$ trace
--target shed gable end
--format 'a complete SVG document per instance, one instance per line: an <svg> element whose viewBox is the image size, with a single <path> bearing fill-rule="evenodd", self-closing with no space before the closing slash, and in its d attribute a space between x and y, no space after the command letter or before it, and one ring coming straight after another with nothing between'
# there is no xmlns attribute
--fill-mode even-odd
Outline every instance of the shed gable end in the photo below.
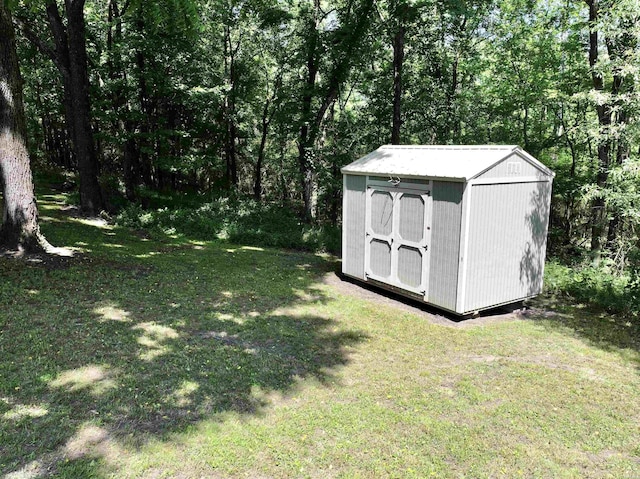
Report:
<svg viewBox="0 0 640 479"><path fill-rule="evenodd" d="M535 178L545 180L551 176L546 172L526 158L515 152L478 175L473 179L485 179L498 178L506 180L513 178Z"/></svg>

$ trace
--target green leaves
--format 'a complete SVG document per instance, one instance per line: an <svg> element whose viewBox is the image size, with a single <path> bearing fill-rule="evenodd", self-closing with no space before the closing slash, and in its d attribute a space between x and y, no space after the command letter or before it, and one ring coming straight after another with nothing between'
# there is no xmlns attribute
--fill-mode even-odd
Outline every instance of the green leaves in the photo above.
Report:
<svg viewBox="0 0 640 479"><path fill-rule="evenodd" d="M8 9L9 10L14 10L17 6L19 2L19 0L3 0L4 7Z"/></svg>

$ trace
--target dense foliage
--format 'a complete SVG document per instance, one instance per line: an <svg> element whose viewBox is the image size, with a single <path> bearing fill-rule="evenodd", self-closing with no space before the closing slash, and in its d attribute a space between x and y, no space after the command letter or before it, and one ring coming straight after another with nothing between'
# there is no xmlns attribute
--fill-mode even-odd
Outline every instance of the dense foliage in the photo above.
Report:
<svg viewBox="0 0 640 479"><path fill-rule="evenodd" d="M539 0L262 0L90 0L86 2L18 2L14 9L25 89L30 147L37 169L79 170L82 185L84 153L77 149L77 131L69 127L68 95L54 20L57 11L69 33L61 38L73 42L72 4L82 3L91 107L89 132L93 132L102 195L108 208L121 210L121 223L198 231L202 235L238 235L254 243L243 223L263 222L262 239L270 245L337 248L334 241L302 239L325 225L340 226L341 166L386 142L434 144L519 144L555 171L549 250L562 261L584 264L635 285L635 259L640 251L640 209L638 205L640 142L638 115L640 8L636 0L543 1ZM179 205L176 210L149 210L149 193L202 198L202 202ZM288 213L278 224L278 208Z"/></svg>

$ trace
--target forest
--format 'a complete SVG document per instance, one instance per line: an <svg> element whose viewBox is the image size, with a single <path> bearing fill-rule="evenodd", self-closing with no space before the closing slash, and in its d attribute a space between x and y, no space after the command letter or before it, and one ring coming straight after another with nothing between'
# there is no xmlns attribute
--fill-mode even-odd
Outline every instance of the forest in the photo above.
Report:
<svg viewBox="0 0 640 479"><path fill-rule="evenodd" d="M38 182L45 178L58 189L66 190L83 215L106 217L118 224L277 246L339 252L342 177L339 168L383 144L517 144L555 171L548 247L556 276L549 284L576 296L596 297L607 307L640 311L640 208L638 201L640 154L639 104L640 72L640 5L635 0L317 0L34 0L2 2L1 12L3 105L2 112L4 151L14 151L11 162L3 151L4 222L0 231L4 245L40 247L47 242L39 231L28 166Z"/></svg>
<svg viewBox="0 0 640 479"><path fill-rule="evenodd" d="M640 455L640 6L639 0L5 0L0 1L0 282L0 476L4 478L432 478L638 478ZM554 172L543 293L511 308L474 312L463 318L341 277L342 167L385 144L430 145L518 145ZM439 270L431 284L450 289Z"/></svg>

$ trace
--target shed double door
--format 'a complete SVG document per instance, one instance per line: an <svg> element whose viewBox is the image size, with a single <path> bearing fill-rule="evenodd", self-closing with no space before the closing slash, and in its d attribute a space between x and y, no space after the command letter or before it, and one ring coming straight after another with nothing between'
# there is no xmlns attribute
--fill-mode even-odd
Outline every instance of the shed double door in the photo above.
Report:
<svg viewBox="0 0 640 479"><path fill-rule="evenodd" d="M398 188L391 186L371 186L367 187L366 212L365 273L367 277L424 296L428 290L429 245L431 216L431 197L426 185L421 184L419 189Z"/></svg>

